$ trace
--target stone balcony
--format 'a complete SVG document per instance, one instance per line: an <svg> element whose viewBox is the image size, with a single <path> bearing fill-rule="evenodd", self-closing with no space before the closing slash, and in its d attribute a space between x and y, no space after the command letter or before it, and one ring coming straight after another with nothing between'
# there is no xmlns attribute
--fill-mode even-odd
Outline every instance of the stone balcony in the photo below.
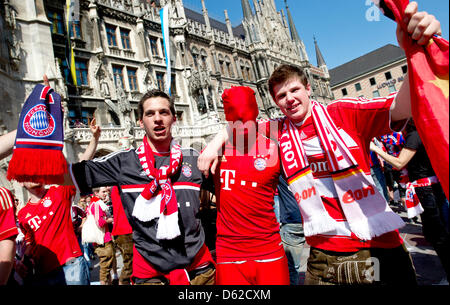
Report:
<svg viewBox="0 0 450 305"><path fill-rule="evenodd" d="M189 145L194 142L200 142L208 137L213 136L222 129L225 123L215 123L202 126L183 126L173 125L172 132L174 137L178 139L183 146ZM99 140L99 144L114 144L118 143L119 139L123 137L125 128L119 127L102 127L102 132ZM91 140L92 134L89 128L72 128L74 142L80 145L87 144ZM140 143L146 133L141 127L134 127L132 130L133 136L136 142Z"/></svg>

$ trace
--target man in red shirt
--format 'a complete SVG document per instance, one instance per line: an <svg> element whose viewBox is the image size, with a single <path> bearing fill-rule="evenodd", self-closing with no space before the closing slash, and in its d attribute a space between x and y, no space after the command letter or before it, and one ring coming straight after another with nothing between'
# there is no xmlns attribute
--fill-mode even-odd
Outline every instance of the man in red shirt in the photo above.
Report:
<svg viewBox="0 0 450 305"><path fill-rule="evenodd" d="M306 76L301 69L292 66L282 65L275 70L269 81L270 94L287 118L280 119L277 132L265 131L272 137L278 138L283 169L291 190L299 203L307 242L311 247L305 284L367 284L377 282L392 284L416 284L415 271L410 257L397 230L403 224L388 206L384 198L377 192L371 177L368 157L369 145L372 138L389 132L390 122L402 122L411 117L410 107L409 82L406 80L398 94L372 100L358 99L343 99L329 104L326 108L310 100L311 88ZM411 17L408 23L408 30L414 39L426 41L435 33L440 33L440 24L431 15L417 12L417 4L413 2L406 8L406 14ZM211 151L218 151L216 142L199 163L200 170L209 169ZM406 33L399 30L398 37L401 46Z"/></svg>
<svg viewBox="0 0 450 305"><path fill-rule="evenodd" d="M18 233L17 227L16 226L14 202L14 197L8 189L0 187L0 285L4 285L6 284L13 266L15 250L15 239ZM17 131L13 131L0 137L0 160L6 157L12 153L16 132Z"/></svg>
<svg viewBox="0 0 450 305"><path fill-rule="evenodd" d="M6 284L14 262L15 246L15 239L18 233L15 218L14 197L8 189L0 187L0 285L4 285Z"/></svg>
<svg viewBox="0 0 450 305"><path fill-rule="evenodd" d="M233 133L233 138L225 143L222 157L218 165L219 169L214 177L218 211L217 220L217 234L216 245L217 267L216 284L221 285L289 285L289 277L287 259L281 241L278 224L274 210L274 197L280 171L280 165L277 144L256 131L256 119L259 112L254 91L248 87L233 87L226 90L222 96L226 118Z"/></svg>
<svg viewBox="0 0 450 305"><path fill-rule="evenodd" d="M113 216L114 220L112 233L115 245L120 250L122 257L123 265L119 279L119 285L130 285L131 281L132 272L133 250L134 243L132 237L132 229L127 219L120 197L119 191L117 186L114 186L111 191L111 199L113 207Z"/></svg>
<svg viewBox="0 0 450 305"><path fill-rule="evenodd" d="M26 246L25 259L31 259L34 263L35 274L33 278L33 284L40 285L89 285L89 268L81 250L73 228L71 213L72 200L76 192L76 187L58 186L53 186L48 189L41 183L25 182L23 186L29 193L29 199L27 203L18 213L19 224L25 236ZM95 152L100 134L100 128L95 123L95 118L90 126L93 137L86 150L80 160L87 160L92 158Z"/></svg>
<svg viewBox="0 0 450 305"><path fill-rule="evenodd" d="M98 255L100 267L99 271L100 285L112 285L111 272L113 269L115 257L115 251L111 233L110 226L113 222L113 218L107 213L108 207L106 203L109 201L109 188L107 187L93 188L94 195L91 200L91 202L87 209L88 213L94 215L98 227L104 228L104 244L94 244L95 253Z"/></svg>

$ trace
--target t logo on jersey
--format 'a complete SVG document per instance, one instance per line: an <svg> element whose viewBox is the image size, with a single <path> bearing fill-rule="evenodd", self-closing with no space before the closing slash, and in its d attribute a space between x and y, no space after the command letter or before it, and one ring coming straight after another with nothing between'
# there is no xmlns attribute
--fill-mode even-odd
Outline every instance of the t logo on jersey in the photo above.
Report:
<svg viewBox="0 0 450 305"><path fill-rule="evenodd" d="M234 170L221 170L220 179L221 183L224 184L223 190L226 190L231 191L230 185L234 185L235 183L235 179L236 171Z"/></svg>
<svg viewBox="0 0 450 305"><path fill-rule="evenodd" d="M33 230L36 231L38 230L42 221L41 220L39 216L35 216L29 220L28 219L28 223Z"/></svg>

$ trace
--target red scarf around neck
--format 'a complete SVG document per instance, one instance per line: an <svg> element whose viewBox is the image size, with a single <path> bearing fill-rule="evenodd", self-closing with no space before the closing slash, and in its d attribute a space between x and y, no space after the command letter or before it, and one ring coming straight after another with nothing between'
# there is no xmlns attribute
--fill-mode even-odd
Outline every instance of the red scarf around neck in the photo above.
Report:
<svg viewBox="0 0 450 305"><path fill-rule="evenodd" d="M169 165L161 166L158 170L155 166L155 160L153 151L148 141L147 137L144 137L143 143L137 150L140 163L145 172L151 181L144 189L136 200L132 215L142 222L148 222L159 217L158 223L157 236L158 239L173 239L180 235L178 220L178 205L174 190L170 178L172 176L178 172L182 159L182 155L181 146L174 141L171 142L170 161Z"/></svg>

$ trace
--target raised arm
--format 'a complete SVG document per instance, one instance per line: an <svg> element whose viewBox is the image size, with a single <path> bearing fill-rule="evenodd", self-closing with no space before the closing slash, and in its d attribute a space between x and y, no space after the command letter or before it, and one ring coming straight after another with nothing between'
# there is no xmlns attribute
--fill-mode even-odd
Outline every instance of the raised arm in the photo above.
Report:
<svg viewBox="0 0 450 305"><path fill-rule="evenodd" d="M94 117L91 122L89 126L93 136L92 137L90 142L84 153L80 156L80 161L85 161L90 160L94 157L101 134L101 130L100 126L96 125L96 120Z"/></svg>
<svg viewBox="0 0 450 305"><path fill-rule="evenodd" d="M411 38L416 41L420 45L426 45L434 34L441 35L441 26L439 21L434 16L429 14L426 12L418 12L418 4L415 2L410 2L405 11L406 18L404 22L407 26L407 31L404 31L400 25L397 26L397 37L399 45L405 50L405 47L409 42ZM408 119L412 116L411 109L411 100L410 93L409 78L406 77L393 104L391 111L391 115L392 121L398 121Z"/></svg>
<svg viewBox="0 0 450 305"><path fill-rule="evenodd" d="M0 137L0 160L12 154L16 136L17 130L14 130Z"/></svg>
<svg viewBox="0 0 450 305"><path fill-rule="evenodd" d="M101 129L97 124L96 126L96 122L95 117L91 122L89 127L93 135L88 146L85 151L80 157L80 162L82 161L86 161L90 160L94 157L101 134ZM64 181L62 185L69 186L74 185L74 182L71 176L70 172L69 172L64 175Z"/></svg>
<svg viewBox="0 0 450 305"><path fill-rule="evenodd" d="M416 152L417 151L409 148L403 148L400 153L398 157L397 157L390 155L377 146L372 142L370 144L370 150L376 153L387 162L394 167L399 170L403 169L409 162L414 156Z"/></svg>
<svg viewBox="0 0 450 305"><path fill-rule="evenodd" d="M199 157L197 165L199 169L205 177L208 177L210 169L212 174L214 174L218 163L218 154L222 147L225 142L229 140L229 134L228 129L229 128L225 127L217 133L213 139L202 152Z"/></svg>

